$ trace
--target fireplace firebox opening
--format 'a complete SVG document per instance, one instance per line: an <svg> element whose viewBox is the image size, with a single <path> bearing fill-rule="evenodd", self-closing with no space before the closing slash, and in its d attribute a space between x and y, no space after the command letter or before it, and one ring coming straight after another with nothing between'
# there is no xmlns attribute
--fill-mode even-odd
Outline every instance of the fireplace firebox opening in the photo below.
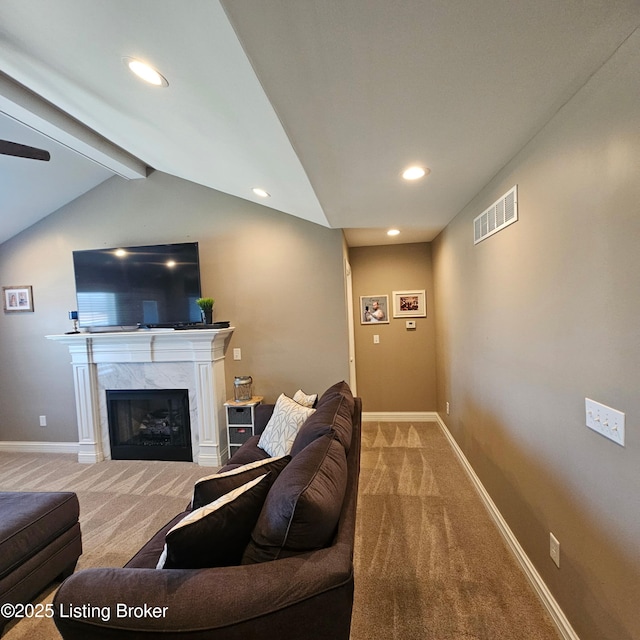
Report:
<svg viewBox="0 0 640 640"><path fill-rule="evenodd" d="M191 432L189 410L188 389L154 390L106 390L108 421L111 444L111 458L115 460L143 460L192 461Z"/></svg>

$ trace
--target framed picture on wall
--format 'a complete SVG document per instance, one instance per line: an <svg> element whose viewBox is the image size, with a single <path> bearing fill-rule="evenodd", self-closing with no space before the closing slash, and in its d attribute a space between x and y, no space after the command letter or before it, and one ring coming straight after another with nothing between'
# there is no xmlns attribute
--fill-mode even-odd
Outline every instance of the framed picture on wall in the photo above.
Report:
<svg viewBox="0 0 640 640"><path fill-rule="evenodd" d="M361 324L389 323L388 302L388 295L370 295L370 296L360 296L360 314Z"/></svg>
<svg viewBox="0 0 640 640"><path fill-rule="evenodd" d="M3 286L3 290L4 312L33 312L33 307L32 286Z"/></svg>
<svg viewBox="0 0 640 640"><path fill-rule="evenodd" d="M426 317L426 295L425 290L410 290L406 291L393 291L393 318L412 317Z"/></svg>

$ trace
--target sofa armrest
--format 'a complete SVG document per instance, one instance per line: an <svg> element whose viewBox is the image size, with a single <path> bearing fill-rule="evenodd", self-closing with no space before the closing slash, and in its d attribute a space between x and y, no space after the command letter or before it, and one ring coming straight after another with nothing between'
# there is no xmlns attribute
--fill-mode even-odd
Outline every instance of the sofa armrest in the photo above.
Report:
<svg viewBox="0 0 640 640"><path fill-rule="evenodd" d="M254 434L261 435L273 413L275 405L273 404L262 404L255 407L254 420Z"/></svg>
<svg viewBox="0 0 640 640"><path fill-rule="evenodd" d="M227 640L266 637L276 624L280 640L307 640L311 638L348 638L353 594L351 550L348 544L337 542L332 547L267 563L196 570L121 569L117 568L89 569L78 572L63 582L54 599L55 623L65 639L140 638L162 633L162 638L216 639ZM331 613L327 620L311 631L305 621L315 612L317 618L318 607Z"/></svg>

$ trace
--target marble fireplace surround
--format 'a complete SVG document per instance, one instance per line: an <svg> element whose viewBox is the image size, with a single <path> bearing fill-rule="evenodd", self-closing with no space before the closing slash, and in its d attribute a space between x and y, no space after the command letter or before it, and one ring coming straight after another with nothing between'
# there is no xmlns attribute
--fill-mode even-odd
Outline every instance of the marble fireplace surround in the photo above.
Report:
<svg viewBox="0 0 640 640"><path fill-rule="evenodd" d="M106 390L169 389L188 389L193 461L203 466L222 466L228 457L224 404L226 400L224 363L227 347L234 329L169 330L144 330L121 332L50 335L46 338L68 346L73 370L79 442L78 461L82 463L92 463L111 458L106 398Z"/></svg>

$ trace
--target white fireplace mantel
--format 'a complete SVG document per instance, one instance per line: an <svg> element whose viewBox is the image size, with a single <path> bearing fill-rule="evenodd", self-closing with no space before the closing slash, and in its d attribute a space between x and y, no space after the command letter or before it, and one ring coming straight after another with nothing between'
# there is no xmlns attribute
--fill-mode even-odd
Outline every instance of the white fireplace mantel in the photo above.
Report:
<svg viewBox="0 0 640 640"><path fill-rule="evenodd" d="M222 466L228 457L224 409L226 399L224 358L234 327L226 329L160 330L142 330L126 332L50 335L45 338L67 345L71 355L75 392L79 442L78 461L85 463L94 463L111 457L106 405L106 389L124 389L187 388L189 392L192 449L194 461L203 466Z"/></svg>

